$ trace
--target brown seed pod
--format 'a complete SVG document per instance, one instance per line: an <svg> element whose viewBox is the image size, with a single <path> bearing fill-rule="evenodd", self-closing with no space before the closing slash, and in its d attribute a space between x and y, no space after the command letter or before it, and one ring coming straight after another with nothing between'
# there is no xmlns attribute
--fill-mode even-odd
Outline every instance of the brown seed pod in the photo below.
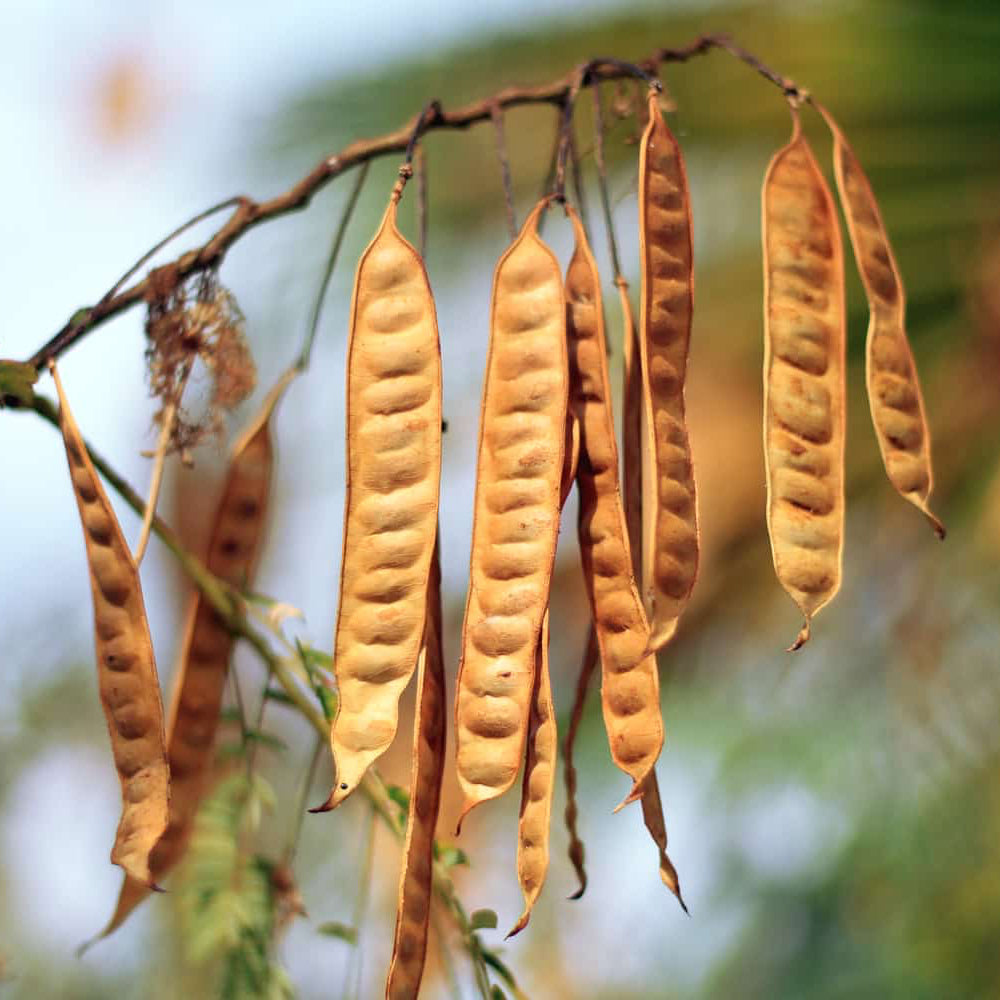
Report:
<svg viewBox="0 0 1000 1000"><path fill-rule="evenodd" d="M585 866L585 848L577 829L578 808L576 803L577 777L574 762L575 741L582 721L589 684L597 665L599 656L595 630L591 625L578 679L568 728L564 743L564 777L566 792L565 821L570 840L568 855L576 873L579 883L577 890L567 898L574 900L581 898L586 889L588 881Z"/></svg>
<svg viewBox="0 0 1000 1000"><path fill-rule="evenodd" d="M641 143L639 173L641 297L642 304L640 341L644 386L646 391L644 435L653 460L643 471L644 519L642 560L645 602L651 630L650 651L661 649L671 638L694 585L698 567L699 547L695 486L685 415L684 394L693 304L693 283L690 206L685 168L681 150L663 118L658 95L652 91L648 100L649 118Z"/></svg>
<svg viewBox="0 0 1000 1000"><path fill-rule="evenodd" d="M555 781L558 738L551 691L548 648L549 640L549 613L545 611L536 656L536 660L518 830L517 867L519 881L525 901L523 913L507 935L508 939L524 929L543 887L549 863L549 840L552 800Z"/></svg>
<svg viewBox="0 0 1000 1000"><path fill-rule="evenodd" d="M837 593L841 581L844 511L845 380L845 322L842 242L832 195L803 134L797 112L793 108L794 128L791 141L773 157L766 173L762 193L765 301L764 404L764 444L767 480L767 518L775 569L780 582L802 611L806 621L791 649L798 649L809 637L811 617Z"/></svg>
<svg viewBox="0 0 1000 1000"><path fill-rule="evenodd" d="M641 795L642 810L644 823L658 849L661 880L676 897L684 912L689 913L682 896L677 872L667 853L667 834L657 778L655 771L651 771L645 782L645 786Z"/></svg>
<svg viewBox="0 0 1000 1000"><path fill-rule="evenodd" d="M826 120L834 139L834 164L836 181L855 256L870 308L866 350L866 380L872 418L887 475L898 492L926 516L937 536L944 539L945 527L929 508L928 502L933 486L929 430L922 393L905 326L905 289L871 185L849 143L828 111L817 103L816 107Z"/></svg>
<svg viewBox="0 0 1000 1000"><path fill-rule="evenodd" d="M386 1000L409 1000L417 997L424 968L433 884L433 841L438 814L446 748L446 699L442 641L441 578L438 550L436 545L430 573L425 637L419 665L409 809L404 848L404 860L400 878L393 951L386 988Z"/></svg>
<svg viewBox="0 0 1000 1000"><path fill-rule="evenodd" d="M567 386L564 297L559 262L537 234L538 219L546 204L544 200L531 213L519 235L498 263L493 285L490 346L483 396L470 574L456 702L457 768L464 797L462 816L479 803L498 796L511 787L523 759L533 681L535 653L548 596L559 525L560 487L566 438Z"/></svg>
<svg viewBox="0 0 1000 1000"><path fill-rule="evenodd" d="M580 461L577 476L580 493L579 537L582 563L602 660L602 705L612 756L616 764L633 779L633 793L639 788L658 757L663 741L655 656L648 654L650 633L632 567L625 514L619 484L599 274L578 215L567 207L575 231L576 247L567 272L566 287L571 409L581 427Z"/></svg>
<svg viewBox="0 0 1000 1000"><path fill-rule="evenodd" d="M395 223L399 190L395 191L378 232L359 261L353 297L347 380L347 445L348 465L342 571L334 654L339 701L330 739L337 769L334 788L320 812L335 807L354 791L369 766L389 747L397 728L399 698L416 666L425 628L427 583L436 534L441 462L441 362L435 308L424 265L418 253L400 234Z"/></svg>
<svg viewBox="0 0 1000 1000"><path fill-rule="evenodd" d="M100 696L122 792L122 812L110 858L141 886L156 888L150 861L151 852L167 826L170 794L170 778L166 754L161 695L138 572L113 510L90 459L68 403L55 364L49 362L60 402L60 420L72 483L84 531L94 612L95 646Z"/></svg>
<svg viewBox="0 0 1000 1000"><path fill-rule="evenodd" d="M195 817L211 776L215 737L235 638L220 617L200 593L195 595L190 605L168 714L166 742L171 778L171 796L168 826L153 850L149 863L155 880L168 874L184 855L193 829ZM274 459L270 420L276 405L297 372L291 368L271 390L258 411L233 446L208 545L205 565L212 574L239 589L251 584L263 544ZM123 883L114 914L97 939L111 934L150 893L147 887L127 876Z"/></svg>
<svg viewBox="0 0 1000 1000"><path fill-rule="evenodd" d="M628 292L628 285L622 277L615 280L618 288L623 321L623 332L622 479L623 499L633 571L637 582L641 577L642 537L642 471L641 451L646 440L642 430L643 407L643 386L639 340Z"/></svg>

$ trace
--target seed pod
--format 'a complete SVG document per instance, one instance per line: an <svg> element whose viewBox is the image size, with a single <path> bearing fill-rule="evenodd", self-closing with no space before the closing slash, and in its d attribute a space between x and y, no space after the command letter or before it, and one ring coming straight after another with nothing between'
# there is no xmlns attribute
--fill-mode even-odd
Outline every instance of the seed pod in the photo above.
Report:
<svg viewBox="0 0 1000 1000"><path fill-rule="evenodd" d="M633 573L637 581L641 579L642 533L642 471L641 450L648 442L642 428L643 406L643 388L640 346L626 281L620 277L615 280L618 288L623 322L623 349L622 460L623 464L622 477L623 499Z"/></svg>
<svg viewBox="0 0 1000 1000"><path fill-rule="evenodd" d="M574 752L576 737L582 721L588 688L598 661L598 649L595 631L591 625L578 679L568 728L564 743L564 777L566 792L566 803L564 817L570 840L568 855L574 867L579 883L578 889L568 898L574 900L581 898L587 887L587 878L585 866L585 848L577 829L578 808L576 802L577 779L574 761Z"/></svg>
<svg viewBox="0 0 1000 1000"><path fill-rule="evenodd" d="M201 594L196 594L190 603L167 722L167 752L171 777L171 795L168 826L153 850L149 863L155 880L163 879L183 857L192 832L197 811L211 776L214 744L235 636ZM279 400L297 372L293 368L284 374L264 399L262 406L233 446L208 545L205 565L212 574L237 588L246 588L252 581L263 543L274 458L269 421ZM112 918L96 940L112 933L150 892L144 885L126 876Z"/></svg>
<svg viewBox="0 0 1000 1000"><path fill-rule="evenodd" d="M387 1000L417 998L425 961L433 882L433 843L439 808L446 739L445 683L442 644L441 581L438 550L435 546L428 588L428 604L424 643L419 664L409 808L404 849L404 860L400 878L394 943L386 990Z"/></svg>
<svg viewBox="0 0 1000 1000"><path fill-rule="evenodd" d="M811 617L837 593L841 580L844 510L845 383L845 322L842 242L832 196L804 135L795 109L792 140L773 157L766 174L762 194L765 304L764 401L764 442L767 482L767 518L775 569L780 582L802 611L806 621L791 649L798 649L809 637Z"/></svg>
<svg viewBox="0 0 1000 1000"><path fill-rule="evenodd" d="M156 888L149 856L168 823L170 780L166 754L160 690L138 571L71 412L55 364L49 362L60 402L60 420L72 483L84 531L94 612L96 658L100 695L122 791L122 812L110 858L143 887Z"/></svg>
<svg viewBox="0 0 1000 1000"><path fill-rule="evenodd" d="M689 913L682 896L677 872L667 853L667 834L657 778L654 770L649 773L641 796L642 810L644 823L658 849L659 855L659 867L661 879L675 896L684 912Z"/></svg>
<svg viewBox="0 0 1000 1000"><path fill-rule="evenodd" d="M559 495L566 435L567 387L564 296L558 261L536 233L545 200L531 213L519 235L498 263L493 285L490 348L483 396L470 575L456 703L457 769L464 797L462 816L480 802L499 796L512 785L523 758L538 638L548 596L559 525Z"/></svg>
<svg viewBox="0 0 1000 1000"><path fill-rule="evenodd" d="M518 830L517 867L519 881L525 901L523 913L506 937L513 937L526 926L544 884L549 861L549 839L552 799L554 789L558 740L551 692L548 649L549 635L549 612L546 608L536 652L536 660Z"/></svg>
<svg viewBox="0 0 1000 1000"><path fill-rule="evenodd" d="M928 501L933 485L929 431L920 384L905 328L905 289L871 185L849 143L827 110L817 104L833 135L835 177L857 263L870 308L866 350L866 380L872 418L887 475L897 491L925 515L939 538L945 538L945 527L929 509Z"/></svg>
<svg viewBox="0 0 1000 1000"><path fill-rule="evenodd" d="M663 741L655 656L648 654L649 628L635 579L618 476L618 458L614 432L599 274L578 216L568 207L577 244L567 272L566 285L571 408L581 427L580 462L577 475L580 493L579 536L582 563L602 660L602 706L612 757L617 765L633 779L633 792L639 788L658 757Z"/></svg>
<svg viewBox="0 0 1000 1000"><path fill-rule="evenodd" d="M650 625L650 651L659 650L670 640L693 587L698 569L699 547L695 487L685 415L684 393L693 303L693 281L690 208L685 167L680 148L665 122L656 92L649 95L649 120L641 142L639 173L641 298L641 351L643 380L646 393L644 434L653 460L643 472L644 515L642 560L645 602Z"/></svg>
<svg viewBox="0 0 1000 1000"><path fill-rule="evenodd" d="M343 555L334 660L340 701L330 737L336 765L335 786L320 812L335 807L355 789L369 766L389 747L397 727L399 698L416 666L424 630L427 584L435 538L439 495L441 448L441 363L435 308L422 259L396 227L398 189L393 195L380 228L359 262L354 290L347 370L347 448L348 464Z"/></svg>

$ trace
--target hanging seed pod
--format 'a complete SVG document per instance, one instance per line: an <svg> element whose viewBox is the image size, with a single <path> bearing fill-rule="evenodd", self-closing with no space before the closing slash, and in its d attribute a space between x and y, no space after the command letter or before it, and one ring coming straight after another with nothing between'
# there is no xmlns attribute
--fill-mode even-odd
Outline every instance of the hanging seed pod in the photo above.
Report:
<svg viewBox="0 0 1000 1000"><path fill-rule="evenodd" d="M871 185L849 143L828 111L817 102L816 106L826 121L834 138L834 164L836 181L855 256L870 308L866 350L866 380L872 418L887 475L898 492L925 515L938 537L945 538L945 527L929 508L928 502L933 486L929 430L921 388L905 327L905 289Z"/></svg>
<svg viewBox="0 0 1000 1000"><path fill-rule="evenodd" d="M493 286L490 346L483 397L470 574L456 702L457 768L464 798L462 816L478 804L501 794L512 786L524 755L538 637L547 603L559 525L560 489L566 437L567 385L564 294L558 261L536 232L545 203L543 199L530 215L519 235L498 263Z"/></svg>
<svg viewBox="0 0 1000 1000"><path fill-rule="evenodd" d="M359 262L354 291L347 369L347 447L348 463L344 540L334 659L339 699L330 739L336 766L335 785L321 812L335 807L356 789L368 767L387 749L397 731L398 699L415 670L424 632L427 586L436 533L441 461L441 363L435 309L423 261L395 226L400 185L396 187L380 228Z"/></svg>
<svg viewBox="0 0 1000 1000"><path fill-rule="evenodd" d="M156 886L149 856L167 826L170 795L170 776L167 762L160 690L138 572L113 510L92 463L70 408L54 363L49 362L60 402L60 421L74 493L83 527L94 612L95 647L100 696L122 792L122 812L110 859L139 884L152 890Z"/></svg>
<svg viewBox="0 0 1000 1000"><path fill-rule="evenodd" d="M844 513L845 375L845 323L842 243L832 195L803 134L797 111L793 110L794 127L791 141L771 159L763 186L763 230L765 294L764 435L767 481L767 518L775 569L780 582L802 611L806 621L791 649L797 649L809 639L811 617L837 594L841 579Z"/></svg>
<svg viewBox="0 0 1000 1000"><path fill-rule="evenodd" d="M387 1000L409 1000L418 996L425 961L433 884L433 852L434 834L438 816L445 755L446 735L445 683L442 640L441 579L439 553L436 545L431 567L425 636L418 673L418 690L415 718L409 809L404 847L404 860L400 878L394 943L386 990Z"/></svg>
<svg viewBox="0 0 1000 1000"><path fill-rule="evenodd" d="M172 783L168 826L154 848L149 862L156 881L166 876L183 857L192 834L195 818L211 777L215 739L235 637L201 593L190 603L167 722L167 751ZM274 457L270 420L279 400L297 372L293 369L285 373L268 394L260 409L234 444L206 553L206 567L214 576L237 588L247 588L252 582L264 541ZM129 877L125 877L113 916L95 941L112 933L149 894L148 887Z"/></svg>
<svg viewBox="0 0 1000 1000"><path fill-rule="evenodd" d="M684 396L693 302L693 280L690 206L685 167L680 148L664 120L655 90L648 99L649 119L641 142L639 174L641 295L642 301L640 342L645 393L645 422L643 430L653 460L643 472L644 515L642 560L646 607L651 631L650 652L662 648L672 636L694 586L698 566L699 548L695 487L685 413Z"/></svg>
<svg viewBox="0 0 1000 1000"><path fill-rule="evenodd" d="M651 635L633 574L625 514L618 479L618 458L614 432L599 274L582 226L573 208L566 207L576 236L576 248L567 272L566 286L570 381L570 406L581 427L581 455L577 476L580 492L579 537L582 563L602 660L602 706L613 760L633 781L633 792L639 788L658 757L663 741L655 657L647 653Z"/></svg>

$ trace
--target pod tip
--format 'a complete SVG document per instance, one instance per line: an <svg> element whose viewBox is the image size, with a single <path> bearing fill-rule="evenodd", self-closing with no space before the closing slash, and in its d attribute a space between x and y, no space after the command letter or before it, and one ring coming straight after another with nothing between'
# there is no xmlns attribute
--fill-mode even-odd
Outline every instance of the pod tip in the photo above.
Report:
<svg viewBox="0 0 1000 1000"><path fill-rule="evenodd" d="M794 642L787 650L789 652L794 652L800 649L805 643L809 641L811 633L810 619L806 618Z"/></svg>

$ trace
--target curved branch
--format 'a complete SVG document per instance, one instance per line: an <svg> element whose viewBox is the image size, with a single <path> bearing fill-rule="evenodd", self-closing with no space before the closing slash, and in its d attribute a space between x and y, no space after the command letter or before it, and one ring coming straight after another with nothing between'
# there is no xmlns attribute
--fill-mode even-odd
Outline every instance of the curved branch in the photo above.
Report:
<svg viewBox="0 0 1000 1000"><path fill-rule="evenodd" d="M174 231L174 235L221 208L236 205L233 214L203 246L187 252L168 265L176 282L218 266L231 245L256 226L307 207L314 195L334 178L361 164L389 154L405 153L423 116L422 112L394 131L376 138L355 141L339 152L324 159L286 192L261 203L244 196L235 196L200 214ZM439 130L464 130L477 123L494 120L498 110L527 105L550 104L563 108L578 88L635 76L637 66L612 60L590 60L556 80L537 87L508 87L489 97L450 111L436 105L436 112L421 129L421 133ZM28 360L39 371L51 359L57 358L85 335L113 317L154 296L153 272L142 280L119 292L116 286L94 306L77 310L68 323ZM770 69L725 35L706 35L681 48L661 48L636 65L653 76L661 64L683 62L718 48L744 61L790 97L804 99L807 95L794 82Z"/></svg>

